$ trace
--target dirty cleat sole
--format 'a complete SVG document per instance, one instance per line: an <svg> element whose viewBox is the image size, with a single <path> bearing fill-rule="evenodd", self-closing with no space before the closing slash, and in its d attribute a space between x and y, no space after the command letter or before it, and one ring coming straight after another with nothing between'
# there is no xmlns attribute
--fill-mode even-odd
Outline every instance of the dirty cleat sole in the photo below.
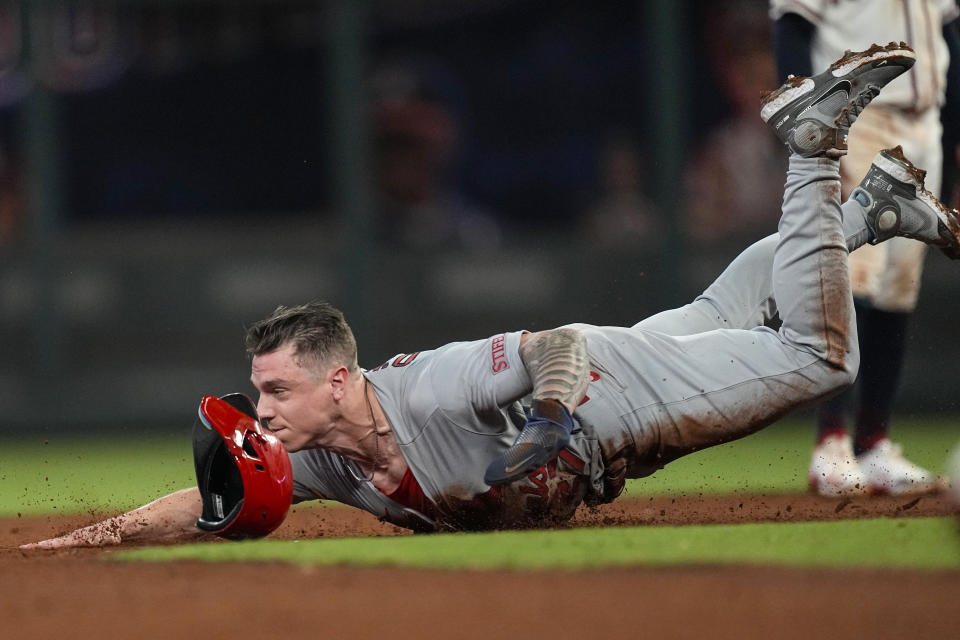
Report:
<svg viewBox="0 0 960 640"><path fill-rule="evenodd" d="M891 43L885 46L874 45L863 52L848 52L822 73L809 78L792 76L781 87L761 99L761 119L772 126L778 136L793 152L805 157L821 156L838 157L847 150L847 132L859 114L880 92L885 85L912 67L915 61L915 55L912 49L904 43Z"/></svg>

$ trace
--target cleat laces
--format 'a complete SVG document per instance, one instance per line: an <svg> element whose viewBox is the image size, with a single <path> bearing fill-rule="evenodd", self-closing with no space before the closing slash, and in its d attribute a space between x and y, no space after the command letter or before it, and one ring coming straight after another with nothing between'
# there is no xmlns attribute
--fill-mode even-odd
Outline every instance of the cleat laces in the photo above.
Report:
<svg viewBox="0 0 960 640"><path fill-rule="evenodd" d="M879 95L881 88L871 84L867 86L864 90L859 92L854 100L850 102L849 106L842 110L836 121L837 126L847 130L859 116L862 111L868 106L871 101Z"/></svg>

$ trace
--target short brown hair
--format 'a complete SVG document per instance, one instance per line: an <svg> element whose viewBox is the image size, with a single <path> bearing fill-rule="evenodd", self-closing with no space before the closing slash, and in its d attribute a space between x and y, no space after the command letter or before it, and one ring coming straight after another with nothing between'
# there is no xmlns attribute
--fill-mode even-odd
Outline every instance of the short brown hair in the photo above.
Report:
<svg viewBox="0 0 960 640"><path fill-rule="evenodd" d="M357 348L355 338L341 311L326 302L313 301L307 304L292 307L278 306L271 315L249 327L245 337L245 344L248 354L255 356L271 352L287 344L293 344L295 355L311 357L317 366L344 366L351 371L357 370Z"/></svg>

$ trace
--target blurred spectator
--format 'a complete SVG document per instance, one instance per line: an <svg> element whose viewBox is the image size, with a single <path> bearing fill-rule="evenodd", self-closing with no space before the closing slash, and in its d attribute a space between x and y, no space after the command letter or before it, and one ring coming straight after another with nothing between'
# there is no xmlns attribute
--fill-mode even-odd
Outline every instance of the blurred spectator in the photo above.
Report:
<svg viewBox="0 0 960 640"><path fill-rule="evenodd" d="M47 11L36 11L31 19L42 23L45 37L31 43L34 71L50 89L71 92L86 92L107 87L115 82L128 71L134 60L137 46L132 22L124 18L117 7L89 1L77 1L66 3L53 3Z"/></svg>
<svg viewBox="0 0 960 640"><path fill-rule="evenodd" d="M21 182L16 164L4 148L0 144L0 247L11 242L17 233L22 220L22 193Z"/></svg>
<svg viewBox="0 0 960 640"><path fill-rule="evenodd" d="M779 217L786 161L781 144L758 116L760 93L774 85L776 78L775 62L771 53L769 26L765 5L757 2L723 3L714 19L709 20L708 47L714 75L732 109L730 117L707 136L702 146L696 150L686 172L685 185L687 219L684 227L688 239L697 244L708 244L722 241L739 243L760 238L774 231Z"/></svg>
<svg viewBox="0 0 960 640"><path fill-rule="evenodd" d="M591 245L605 249L656 250L661 246L663 238L660 213L643 192L642 178L644 171L639 153L629 136L623 133L618 133L609 137L599 153L599 179L601 191L597 200L586 209L582 220L584 240Z"/></svg>
<svg viewBox="0 0 960 640"><path fill-rule="evenodd" d="M5 3L0 5L0 108L6 108L19 102L25 94L28 88L27 78L22 67L21 56L23 41L21 34L21 26L22 18L17 5Z"/></svg>
<svg viewBox="0 0 960 640"><path fill-rule="evenodd" d="M502 231L496 217L489 211L472 202L457 187L455 174L461 131L455 112L442 98L437 74L431 74L423 64L405 61L382 65L372 79L375 166L378 191L378 209L377 232L381 239L415 249L472 248L489 250L502 244Z"/></svg>
<svg viewBox="0 0 960 640"><path fill-rule="evenodd" d="M3 3L0 7L0 246L5 246L13 239L21 223L22 211L21 182L16 162L12 155L13 123L13 110L23 98L28 88L27 78L21 67L21 57L22 40L20 31L21 17L17 5Z"/></svg>

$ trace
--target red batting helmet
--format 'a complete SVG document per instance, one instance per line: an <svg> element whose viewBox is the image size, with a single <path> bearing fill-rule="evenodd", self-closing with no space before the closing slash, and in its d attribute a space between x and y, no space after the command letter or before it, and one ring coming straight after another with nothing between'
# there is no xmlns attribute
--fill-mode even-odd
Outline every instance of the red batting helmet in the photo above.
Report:
<svg viewBox="0 0 960 640"><path fill-rule="evenodd" d="M195 468L203 505L202 513L196 524L198 528L229 539L257 538L265 536L281 525L291 504L293 489L293 477L290 459L281 442L272 434L262 429L253 403L246 395L235 393L220 398L205 396L201 401L193 433L193 444Z"/></svg>

